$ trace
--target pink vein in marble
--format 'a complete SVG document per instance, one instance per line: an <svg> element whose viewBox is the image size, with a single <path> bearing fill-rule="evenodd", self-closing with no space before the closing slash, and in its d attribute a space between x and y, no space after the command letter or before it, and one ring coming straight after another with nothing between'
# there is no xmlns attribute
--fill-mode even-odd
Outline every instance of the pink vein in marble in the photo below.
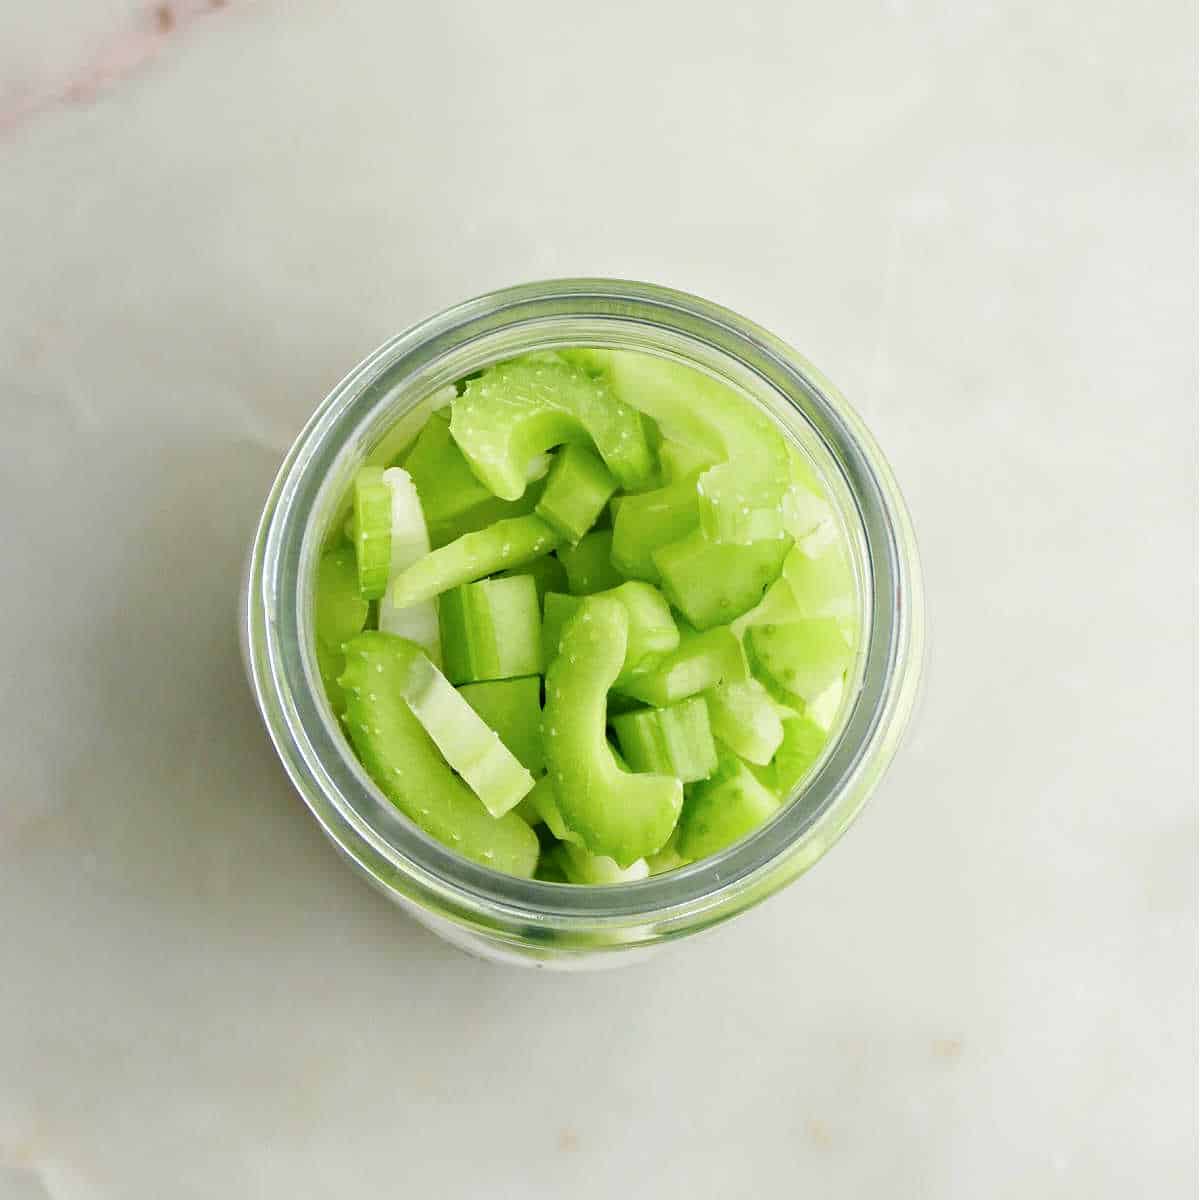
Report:
<svg viewBox="0 0 1200 1200"><path fill-rule="evenodd" d="M165 0L144 11L136 25L113 33L97 42L76 67L64 77L29 86L16 94L0 96L0 136L10 132L41 113L65 103L88 103L101 93L145 68L167 50L173 38L199 19L228 6L228 0Z"/></svg>

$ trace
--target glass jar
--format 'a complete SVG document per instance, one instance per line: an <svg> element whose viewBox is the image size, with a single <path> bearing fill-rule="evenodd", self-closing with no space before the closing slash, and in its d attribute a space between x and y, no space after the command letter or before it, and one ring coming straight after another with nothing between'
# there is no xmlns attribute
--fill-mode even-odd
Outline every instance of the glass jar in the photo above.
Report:
<svg viewBox="0 0 1200 1200"><path fill-rule="evenodd" d="M602 966L631 961L666 941L697 933L748 908L799 876L828 850L856 817L890 760L913 708L922 659L923 611L917 552L907 513L891 472L864 425L837 391L793 350L748 320L703 299L648 284L584 278L522 285L465 302L391 339L350 372L317 409L287 454L267 500L253 543L242 595L241 634L248 675L265 724L290 779L334 845L374 885L435 932L464 949L496 960L539 966ZM720 378L770 414L825 481L842 524L860 586L862 636L837 720L821 759L771 821L717 856L643 881L607 886L577 886L508 877L466 860L424 834L383 797L356 760L325 699L316 665L312 618L315 568L319 550L357 468L385 436L398 447L420 427L436 390L494 361L527 351L582 344L642 351L678 360Z"/></svg>

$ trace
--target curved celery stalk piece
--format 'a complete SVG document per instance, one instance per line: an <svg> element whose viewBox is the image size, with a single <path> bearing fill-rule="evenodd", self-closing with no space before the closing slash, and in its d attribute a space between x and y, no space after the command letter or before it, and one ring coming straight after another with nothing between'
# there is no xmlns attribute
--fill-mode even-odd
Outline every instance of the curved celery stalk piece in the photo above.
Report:
<svg viewBox="0 0 1200 1200"><path fill-rule="evenodd" d="M652 558L661 577L663 590L672 603L696 629L701 630L728 623L758 604L766 588L778 577L791 544L790 538L774 538L747 545L713 542L697 529L682 539L653 551Z"/></svg>
<svg viewBox="0 0 1200 1200"><path fill-rule="evenodd" d="M392 467L385 470L382 477L391 494L391 520L389 582L393 581L400 572L429 553L430 543L420 499L412 478L405 469ZM393 604L389 593L386 589L378 605L378 627L380 631L407 638L419 644L435 663L440 663L440 647L438 613L433 600L421 601L405 608Z"/></svg>
<svg viewBox="0 0 1200 1200"><path fill-rule="evenodd" d="M318 563L314 599L314 632L316 636L316 654L320 676L331 705L339 716L345 712L345 701L337 681L345 666L343 644L363 629L367 619L369 605L359 591L356 557L351 546L338 545L324 553Z"/></svg>
<svg viewBox="0 0 1200 1200"><path fill-rule="evenodd" d="M620 769L605 738L607 690L621 670L625 658L629 620L623 604L611 598L591 596L582 605L561 634L560 651L547 670L543 735L549 776L554 785L559 808L567 826L579 834L590 852L614 858L623 868L660 849L674 828L682 803L682 784L671 776L628 774Z"/></svg>
<svg viewBox="0 0 1200 1200"><path fill-rule="evenodd" d="M558 554L566 572L570 592L579 596L591 594L616 587L624 582L624 578L614 567L611 556L613 537L612 531L596 531L587 534L575 545L561 549Z"/></svg>
<svg viewBox="0 0 1200 1200"><path fill-rule="evenodd" d="M367 631L346 644L347 664L341 682L347 701L346 727L364 768L387 797L420 828L443 844L486 866L518 876L531 877L540 852L536 833L513 812L495 819L449 766L403 697L416 647L390 635Z"/></svg>
<svg viewBox="0 0 1200 1200"><path fill-rule="evenodd" d="M686 859L697 860L715 853L738 841L768 820L779 808L779 799L767 789L740 759L730 756L722 761L721 770L715 778L690 790L679 824L678 850Z"/></svg>
<svg viewBox="0 0 1200 1200"><path fill-rule="evenodd" d="M629 620L625 659L619 679L624 679L641 669L645 669L679 646L680 634L664 598L652 585L631 581L597 594L618 600L625 607ZM562 630L584 601L585 597L548 593L545 604L542 637L544 662L548 663L557 654Z"/></svg>
<svg viewBox="0 0 1200 1200"><path fill-rule="evenodd" d="M365 466L359 469L354 480L353 528L358 574L359 591L364 599L376 599L383 595L388 579L391 550L392 492L383 479L383 467Z"/></svg>
<svg viewBox="0 0 1200 1200"><path fill-rule="evenodd" d="M719 686L704 694L713 733L738 756L758 765L770 763L784 738L784 728L776 704L761 683L752 679Z"/></svg>
<svg viewBox="0 0 1200 1200"><path fill-rule="evenodd" d="M556 445L589 437L610 472L627 488L637 487L653 476L655 464L639 414L612 395L607 383L564 361L539 358L513 360L490 367L468 383L452 409L451 432L475 474L497 497L515 501L526 489L526 466L533 457Z"/></svg>
<svg viewBox="0 0 1200 1200"><path fill-rule="evenodd" d="M559 538L555 531L537 516L531 514L497 522L486 529L467 534L448 545L432 551L399 575L391 586L391 602L399 607L407 606L504 569L515 567L539 557L558 544Z"/></svg>
<svg viewBox="0 0 1200 1200"><path fill-rule="evenodd" d="M771 688L780 692L785 703L811 703L842 677L851 660L852 651L837 620L832 618L806 618L785 623L752 625L745 632L745 646L756 675Z"/></svg>
<svg viewBox="0 0 1200 1200"><path fill-rule="evenodd" d="M604 371L619 399L656 419L665 437L691 445L722 460L702 473L698 484L701 527L709 540L747 544L784 533L780 501L791 480L785 440L772 419L724 384L696 370L645 353L591 349L589 360Z"/></svg>
<svg viewBox="0 0 1200 1200"><path fill-rule="evenodd" d="M699 473L692 473L662 488L622 498L614 512L611 551L613 565L629 577L653 583L659 583L660 575L653 557L655 551L685 537L698 528L699 518L697 484Z"/></svg>
<svg viewBox="0 0 1200 1200"><path fill-rule="evenodd" d="M749 673L741 645L729 628L723 626L703 632L682 631L679 647L649 669L618 679L614 686L615 690L656 707L663 708L722 683L745 679Z"/></svg>

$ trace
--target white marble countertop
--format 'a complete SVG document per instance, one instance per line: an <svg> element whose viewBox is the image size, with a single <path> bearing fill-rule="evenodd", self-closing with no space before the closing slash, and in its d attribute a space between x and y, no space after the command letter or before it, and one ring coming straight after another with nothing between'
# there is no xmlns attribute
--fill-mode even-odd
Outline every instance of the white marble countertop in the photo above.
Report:
<svg viewBox="0 0 1200 1200"><path fill-rule="evenodd" d="M54 1L0 16L0 530L5 674L0 682L0 1198L483 1197L1192 1197L1196 1183L1196 237L1195 18L1192 4L802 4L172 3ZM916 732L857 828L806 879L732 925L629 972L562 977L496 968L457 954L393 910L340 864L278 769L244 687L233 636L234 591L244 544L279 456L316 402L353 362L395 330L460 298L521 279L580 273L643 277L711 296L775 329L833 377L873 425L908 493L925 555L932 637L927 687Z"/></svg>

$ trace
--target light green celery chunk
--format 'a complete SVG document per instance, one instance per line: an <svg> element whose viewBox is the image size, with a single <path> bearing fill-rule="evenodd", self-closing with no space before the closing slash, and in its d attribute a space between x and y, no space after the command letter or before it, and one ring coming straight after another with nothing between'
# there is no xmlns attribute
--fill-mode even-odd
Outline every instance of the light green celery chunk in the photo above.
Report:
<svg viewBox="0 0 1200 1200"><path fill-rule="evenodd" d="M383 471L383 481L391 492L391 524L389 582L395 579L399 573L429 553L430 544L420 500L411 476L402 468L392 467ZM393 605L387 590L378 601L377 626L381 631L408 638L420 645L436 664L441 662L437 608L433 600L426 600L403 608Z"/></svg>
<svg viewBox="0 0 1200 1200"><path fill-rule="evenodd" d="M536 513L558 530L563 537L572 543L578 542L595 523L617 487L617 482L596 453L586 445L576 443L565 446L554 457L544 492L535 509Z"/></svg>
<svg viewBox="0 0 1200 1200"><path fill-rule="evenodd" d="M717 767L717 754L705 701L697 696L666 708L643 709L615 717L611 722L622 754L632 770L674 775L684 783L706 779Z"/></svg>
<svg viewBox="0 0 1200 1200"><path fill-rule="evenodd" d="M785 799L797 786L820 756L828 737L827 731L805 716L788 717L783 723L783 739L773 758L772 771L776 792Z"/></svg>
<svg viewBox="0 0 1200 1200"><path fill-rule="evenodd" d="M441 645L446 674L455 684L489 680L497 680L537 674L542 670L541 622L535 581L531 575L514 575L465 584L445 593L440 602Z"/></svg>
<svg viewBox="0 0 1200 1200"><path fill-rule="evenodd" d="M545 776L538 780L526 800L536 813L539 821L547 827L552 835L561 842L574 843L582 846L582 839L565 825L557 803L555 787L550 778Z"/></svg>
<svg viewBox="0 0 1200 1200"><path fill-rule="evenodd" d="M659 448L659 463L664 482L668 485L693 475L697 475L715 464L719 459L711 452L705 449L666 439Z"/></svg>
<svg viewBox="0 0 1200 1200"><path fill-rule="evenodd" d="M624 578L613 565L611 558L613 535L611 531L596 531L585 535L577 544L559 550L558 555L567 573L569 591L576 595L586 595L614 588L624 582Z"/></svg>
<svg viewBox="0 0 1200 1200"><path fill-rule="evenodd" d="M622 572L631 578L657 583L660 577L653 555L656 550L679 540L698 528L699 516L696 486L698 474L690 474L662 488L632 496L623 497L614 512L611 551L612 563Z"/></svg>
<svg viewBox="0 0 1200 1200"><path fill-rule="evenodd" d="M402 696L452 768L460 775L494 817L500 817L517 805L533 786L533 778L503 742L415 644L402 639L396 639L399 648L394 653L399 662L407 655L408 669L397 682Z"/></svg>
<svg viewBox="0 0 1200 1200"><path fill-rule="evenodd" d="M827 732L831 730L841 708L845 692L845 679L840 677L804 706L804 715L815 724Z"/></svg>
<svg viewBox="0 0 1200 1200"><path fill-rule="evenodd" d="M392 585L392 603L399 607L407 606L504 569L514 568L541 556L558 543L559 536L535 514L498 521L487 529L467 534L446 546L436 549L399 575Z"/></svg>
<svg viewBox="0 0 1200 1200"><path fill-rule="evenodd" d="M832 617L837 619L852 641L859 625L858 593L854 574L844 542L839 539L827 545L813 558L798 547L789 554L783 564L783 576L790 588L798 613L805 617Z"/></svg>
<svg viewBox="0 0 1200 1200"><path fill-rule="evenodd" d="M383 595L388 579L391 549L392 498L390 489L383 479L383 467L365 466L358 470L354 483L354 509L353 516L359 591L364 599L375 599Z"/></svg>
<svg viewBox="0 0 1200 1200"><path fill-rule="evenodd" d="M791 543L789 538L776 538L745 545L711 542L698 529L682 539L653 551L652 558L661 577L663 590L671 602L699 631L729 622L759 603L765 589L778 577Z"/></svg>
<svg viewBox="0 0 1200 1200"><path fill-rule="evenodd" d="M362 630L367 618L368 604L359 591L355 553L350 546L340 545L323 553L317 567L314 606L315 613L314 628L318 641L340 654L343 643Z"/></svg>
<svg viewBox="0 0 1200 1200"><path fill-rule="evenodd" d="M653 855L647 856L646 861L650 876L662 874L686 865L689 861L680 854L678 846L679 831L678 827L662 849Z"/></svg>
<svg viewBox="0 0 1200 1200"><path fill-rule="evenodd" d="M559 849L560 863L568 881L575 884L598 885L634 882L647 878L650 873L645 859L639 859L624 869L610 857L591 854L580 846L566 841Z"/></svg>
<svg viewBox="0 0 1200 1200"><path fill-rule="evenodd" d="M532 361L519 359L495 365L468 382L452 410L451 433L477 476L496 496L515 501L526 489L526 466L534 456L556 445L589 438L606 465L625 488L637 487L653 475L655 464L639 414L613 396L605 380L595 378L569 363L541 358Z"/></svg>
<svg viewBox="0 0 1200 1200"><path fill-rule="evenodd" d="M679 647L648 669L620 679L615 686L620 692L656 707L665 707L717 685L747 678L748 669L741 645L728 627L719 627L703 632L682 630Z"/></svg>
<svg viewBox="0 0 1200 1200"><path fill-rule="evenodd" d="M347 703L346 728L364 768L388 799L427 834L476 862L512 874L530 878L536 867L539 850L537 834L513 812L495 819L461 779L455 775L404 698L414 657L420 652L409 643L384 633L364 632L351 639L346 648L346 668L341 680Z"/></svg>
<svg viewBox="0 0 1200 1200"><path fill-rule="evenodd" d="M498 577L503 578L519 574L531 575L534 580L540 605L548 592L566 592L568 587L567 576L561 562L552 552L526 563L521 567L500 572Z"/></svg>
<svg viewBox="0 0 1200 1200"><path fill-rule="evenodd" d="M705 450L721 461L699 476L700 526L711 540L744 544L776 536L783 532L780 502L790 481L786 442L772 419L728 386L696 370L647 354L627 351L595 350L587 351L595 368L602 368L619 398L656 419L665 437Z"/></svg>
<svg viewBox="0 0 1200 1200"><path fill-rule="evenodd" d="M740 637L749 626L759 624L782 623L800 618L802 615L796 606L795 599L785 578L781 577L769 587L758 604L731 623L730 628Z"/></svg>
<svg viewBox="0 0 1200 1200"><path fill-rule="evenodd" d="M541 730L540 677L535 675L526 677L465 684L458 688L460 694L474 710L499 737L521 764L535 776L544 770Z"/></svg>
<svg viewBox="0 0 1200 1200"><path fill-rule="evenodd" d="M799 701L809 703L842 677L851 660L852 652L838 621L832 618L813 618L775 624L752 625L745 631L745 646L751 664L758 678L781 693L785 703Z"/></svg>
<svg viewBox="0 0 1200 1200"><path fill-rule="evenodd" d="M666 601L652 585L631 581L597 594L617 600L625 607L629 620L625 661L619 678L624 679L636 671L645 669L679 646L680 634ZM584 601L584 597L550 593L546 595L542 645L544 661L548 663L557 653L562 629Z"/></svg>
<svg viewBox="0 0 1200 1200"><path fill-rule="evenodd" d="M590 853L609 856L624 868L661 848L674 828L683 801L680 780L665 775L629 774L621 770L605 738L607 691L622 669L625 658L629 619L624 605L609 597L590 596L562 631L559 653L547 669L543 736L549 778L554 783L558 806L567 827L579 834Z"/></svg>
<svg viewBox="0 0 1200 1200"><path fill-rule="evenodd" d="M759 766L770 762L784 738L784 727L774 701L761 683L753 679L718 686L704 695L713 734L739 756Z"/></svg>
<svg viewBox="0 0 1200 1200"><path fill-rule="evenodd" d="M738 841L767 821L779 809L779 799L765 787L741 760L731 756L722 760L721 769L715 778L690 789L679 824L678 848L681 855L691 860L698 860L720 851Z"/></svg>

